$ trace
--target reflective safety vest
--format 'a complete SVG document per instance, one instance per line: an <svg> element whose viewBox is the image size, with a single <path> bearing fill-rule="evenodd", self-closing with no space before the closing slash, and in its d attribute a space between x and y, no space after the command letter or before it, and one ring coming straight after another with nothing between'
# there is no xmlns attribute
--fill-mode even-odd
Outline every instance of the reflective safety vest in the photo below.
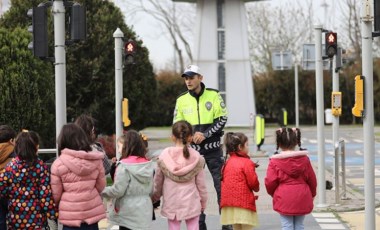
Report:
<svg viewBox="0 0 380 230"><path fill-rule="evenodd" d="M202 90L198 96L192 92L186 92L180 95L177 99L174 114L173 123L177 121L184 120L188 121L193 127L194 132L200 131L205 134L206 139L199 145L192 143L192 147L201 152L201 153L205 151L220 147L220 138L223 134L223 130L224 126L227 121L227 110L223 99L217 90L204 87L202 83Z"/></svg>

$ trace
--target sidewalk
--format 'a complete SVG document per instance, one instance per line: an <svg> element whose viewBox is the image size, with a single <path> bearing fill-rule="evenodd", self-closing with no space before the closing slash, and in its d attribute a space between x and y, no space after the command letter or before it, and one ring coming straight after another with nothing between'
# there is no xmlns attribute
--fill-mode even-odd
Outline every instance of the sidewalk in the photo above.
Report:
<svg viewBox="0 0 380 230"><path fill-rule="evenodd" d="M364 202L364 195L360 193L348 183L347 185L346 200L340 200L338 205L336 205L335 198L335 190L326 190L326 207L318 207L318 194L315 200L315 205L313 213L335 213L338 219L340 218L346 228L328 228L331 229L343 229L364 230ZM272 208L272 198L267 194L265 189L264 180L269 159L268 154L264 152L260 152L251 154L253 162L259 161L260 166L256 169L260 182L259 198L257 202L257 208L259 216L259 220L260 226L254 229L280 229L280 222L278 214ZM206 220L209 230L214 230L221 229L219 222L219 212L216 200L216 196L211 177L211 176L206 168L207 181L209 196L206 212L207 216ZM149 145L150 153L158 154L157 150L173 145L169 140L170 134L170 129L164 129L158 128L156 129L147 129L142 131L149 139ZM167 224L166 220L160 216L160 210L157 208L156 213L157 220L153 222L154 229L167 229ZM315 220L312 215L308 215L305 221L305 225L306 229L322 229ZM253 131L246 128L230 130L243 132L248 136L252 153L256 147L252 143L253 137ZM266 145L274 145L274 136L270 135L274 133L274 128L266 128L267 135L265 141ZM106 219L99 222L99 228L103 230L110 229L118 229L109 227ZM328 171L326 171L326 179L332 181L334 176ZM378 212L376 216L376 222L380 224L380 213ZM315 163L313 166L317 175L318 167ZM376 200L376 207L380 205ZM378 226L376 230L380 229Z"/></svg>

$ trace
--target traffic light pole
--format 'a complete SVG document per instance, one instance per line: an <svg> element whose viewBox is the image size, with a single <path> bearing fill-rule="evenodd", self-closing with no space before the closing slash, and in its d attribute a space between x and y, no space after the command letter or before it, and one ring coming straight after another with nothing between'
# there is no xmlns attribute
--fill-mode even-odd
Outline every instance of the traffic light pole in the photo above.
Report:
<svg viewBox="0 0 380 230"><path fill-rule="evenodd" d="M373 67L372 38L372 28L373 14L372 16L373 8L372 1L366 0L362 1L361 17L362 39L362 74L365 78L364 83L364 104L363 127L364 151L364 175L365 181L364 185L365 203L365 225L364 229L369 230L375 230L376 226L375 213L375 188L374 169L375 171L374 162L375 162L374 158L375 154L374 149L374 113L373 80Z"/></svg>
<svg viewBox="0 0 380 230"><path fill-rule="evenodd" d="M54 18L54 33L55 55L55 87L56 109L56 138L59 134L63 125L67 123L66 106L66 62L65 39L65 9L63 1L55 0L52 7L52 11ZM58 151L57 154L58 157Z"/></svg>
<svg viewBox="0 0 380 230"><path fill-rule="evenodd" d="M317 192L318 196L318 202L317 207L327 207L326 201L325 174L325 151L324 128L324 116L323 83L323 72L322 49L322 25L315 25L315 49L316 57L315 55L316 67L316 102L317 124L317 129L318 151L318 176L317 174L318 190Z"/></svg>
<svg viewBox="0 0 380 230"><path fill-rule="evenodd" d="M298 64L296 61L294 66L295 68L295 113L296 127L299 128L299 95L298 72Z"/></svg>
<svg viewBox="0 0 380 230"><path fill-rule="evenodd" d="M331 72L332 78L332 91L334 92L338 92L339 90L339 74L337 68L337 55L333 55L335 56L329 61L333 61L332 66ZM334 150L339 144L339 133L338 128L339 130L339 114L338 116L334 115L332 119L332 135ZM339 171L336 171L337 166L335 166L334 169L334 176L338 178L339 178ZM336 159L335 158L334 164L337 164L339 161L339 157L335 155ZM339 187L339 181L338 179L338 184L335 184L336 191Z"/></svg>
<svg viewBox="0 0 380 230"><path fill-rule="evenodd" d="M122 57L124 48L124 44L123 40L124 36L123 32L118 28L117 28L113 35L113 36L115 40L115 122L116 134L116 138L120 137L122 134L123 127L122 120L122 110L123 90L123 66L122 62L123 58ZM120 157L120 156L117 151L117 159L121 158ZM116 147L115 149L117 150L117 141L116 143Z"/></svg>

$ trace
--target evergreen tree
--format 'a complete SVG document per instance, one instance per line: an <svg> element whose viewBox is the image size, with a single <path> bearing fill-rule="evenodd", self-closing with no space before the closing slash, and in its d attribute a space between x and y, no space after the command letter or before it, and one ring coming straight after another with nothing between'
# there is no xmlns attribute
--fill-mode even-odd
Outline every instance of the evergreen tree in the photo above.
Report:
<svg viewBox="0 0 380 230"><path fill-rule="evenodd" d="M142 42L131 29L129 29L120 10L111 2L99 0L80 0L80 4L86 7L87 21L87 40L66 47L66 78L67 118L68 122L72 121L82 113L90 114L98 120L99 132L108 134L115 133L115 93L114 42L113 33L118 27L123 31L125 39L135 39L138 49L134 59L136 64L124 66L123 95L129 99L129 113L132 123L130 128L142 129L155 119L151 114L157 89L152 66L148 59L149 54L147 49L143 47ZM0 80L0 91L2 96L0 100L1 118L0 123L7 123L17 128L29 127L40 133L43 140L48 140L49 147L54 147L55 140L54 77L53 63L41 61L33 56L32 52L27 48L32 36L27 30L32 21L27 15L27 10L46 1L38 0L27 1L19 0L12 0L10 9L3 16L0 20L1 35L0 40L1 53ZM53 18L49 7L48 11L49 45L49 56L54 56ZM69 40L69 17L71 8L66 6L66 39ZM20 87L24 87L21 91Z"/></svg>
<svg viewBox="0 0 380 230"><path fill-rule="evenodd" d="M11 126L16 130L20 130L24 128L35 130L44 138L41 147L54 145L55 141L54 108L54 78L51 64L40 60L33 57L31 53L27 48L30 41L30 34L23 28L17 27L13 29L0 28L0 64L0 95L0 124L7 124Z"/></svg>
<svg viewBox="0 0 380 230"><path fill-rule="evenodd" d="M137 45L137 52L135 55L135 65L124 65L123 74L123 96L129 98L129 114L131 121L131 128L137 129L141 129L147 126L152 118L151 114L156 96L157 89L152 66L148 58L149 54L147 49L142 46L142 41L138 39L135 33L125 24L123 15L120 10L111 2L99 0L78 1L87 8L87 40L69 47L67 53L67 86L68 116L69 120L73 119L81 113L88 113L98 120L98 127L102 133L111 134L115 132L115 74L114 41L113 34L118 27L123 31L125 41L129 39L135 40Z"/></svg>

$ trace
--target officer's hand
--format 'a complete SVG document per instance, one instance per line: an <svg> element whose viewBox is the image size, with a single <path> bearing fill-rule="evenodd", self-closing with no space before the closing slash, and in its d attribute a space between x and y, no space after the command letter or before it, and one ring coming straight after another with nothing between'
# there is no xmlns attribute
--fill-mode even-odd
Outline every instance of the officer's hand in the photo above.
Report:
<svg viewBox="0 0 380 230"><path fill-rule="evenodd" d="M193 137L193 142L196 144L200 144L204 139L205 141L205 138L202 132L195 132L194 136Z"/></svg>

